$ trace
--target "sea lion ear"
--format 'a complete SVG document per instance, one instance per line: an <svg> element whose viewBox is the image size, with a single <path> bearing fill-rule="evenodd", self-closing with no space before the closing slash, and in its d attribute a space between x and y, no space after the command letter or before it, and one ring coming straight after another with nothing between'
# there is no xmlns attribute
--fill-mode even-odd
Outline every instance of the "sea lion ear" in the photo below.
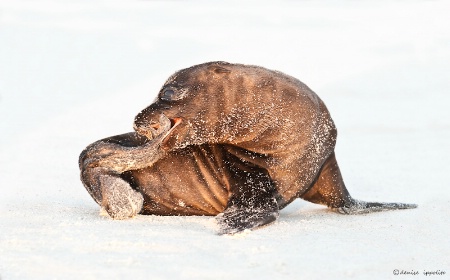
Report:
<svg viewBox="0 0 450 280"><path fill-rule="evenodd" d="M216 65L212 65L207 68L212 71L213 71L218 74L226 73L230 73L232 71L224 67Z"/></svg>

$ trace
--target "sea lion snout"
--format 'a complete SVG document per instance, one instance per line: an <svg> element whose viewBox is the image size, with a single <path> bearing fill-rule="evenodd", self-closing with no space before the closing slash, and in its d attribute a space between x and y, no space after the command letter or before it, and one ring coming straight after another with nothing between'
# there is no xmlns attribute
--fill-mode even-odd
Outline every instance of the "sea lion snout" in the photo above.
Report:
<svg viewBox="0 0 450 280"><path fill-rule="evenodd" d="M163 138L170 134L173 129L181 123L181 118L169 119L165 114L161 113L157 122L155 121L151 121L147 124L138 123L134 122L134 128L138 134L145 136L150 139L153 139L164 133L167 134Z"/></svg>
<svg viewBox="0 0 450 280"><path fill-rule="evenodd" d="M174 137L171 137L172 134L177 134L178 131L176 129L184 120L180 117L169 118L163 113L161 113L158 122L150 121L148 125L135 125L135 129L137 133L146 137L149 139L154 139L162 135L161 140L162 138L161 146L164 150L168 150L174 143L178 138L178 136Z"/></svg>

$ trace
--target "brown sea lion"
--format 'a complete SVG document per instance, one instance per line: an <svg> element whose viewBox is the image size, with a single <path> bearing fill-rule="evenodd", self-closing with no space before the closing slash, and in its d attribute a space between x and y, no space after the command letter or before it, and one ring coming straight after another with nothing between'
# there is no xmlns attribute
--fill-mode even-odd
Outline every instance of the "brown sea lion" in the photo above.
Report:
<svg viewBox="0 0 450 280"><path fill-rule="evenodd" d="M135 132L111 137L93 143L82 152L79 162L82 182L91 195L113 218L120 219L131 217L137 214L178 215L217 215L221 233L233 233L267 224L277 219L279 210L297 198L325 205L341 213L352 214L386 210L416 208L415 204L364 202L353 199L345 187L334 153L337 131L326 107L316 94L300 81L285 74L260 67L220 62L212 62L194 66L177 72L168 79L161 89L157 100L137 115L134 124Z"/></svg>

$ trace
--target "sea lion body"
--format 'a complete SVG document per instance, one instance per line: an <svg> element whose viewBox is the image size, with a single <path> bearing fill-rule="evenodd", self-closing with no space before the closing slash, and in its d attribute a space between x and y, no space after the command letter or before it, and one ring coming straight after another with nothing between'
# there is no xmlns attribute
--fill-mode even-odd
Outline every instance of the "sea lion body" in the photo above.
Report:
<svg viewBox="0 0 450 280"><path fill-rule="evenodd" d="M337 132L336 128L325 105L315 93L297 79L282 73L255 66L217 62L198 65L179 71L169 78L161 89L157 100L135 117L134 127L137 133L113 140L102 140L93 148L87 148L80 157L82 180L97 202L103 201L102 192L108 193L108 187L95 178L114 177L128 190L126 185L142 195L143 203L140 212L146 214L173 215L214 215L225 213L218 218L223 233L231 233L269 223L278 217L278 211L298 197L348 213L416 207L408 204L387 204L359 202L351 198L343 182L334 154ZM126 141L131 142L134 158L141 153L150 155L130 164L130 150L124 150L122 146ZM116 148L108 146L114 152L104 156L103 146L106 142L120 145ZM163 116L171 120L171 124L162 129ZM99 158L93 166L89 161L92 157Z"/></svg>
<svg viewBox="0 0 450 280"><path fill-rule="evenodd" d="M214 144L229 144L228 150L242 159L255 164L267 170L274 181L281 196L289 202L307 189L323 163L333 151L336 141L336 128L325 106L315 93L297 79L279 72L265 69L260 67L222 63L214 63L195 66L178 72L167 81L161 90L168 88L186 91L190 96L183 98L182 102L165 103L159 100L144 110L135 118L135 130L145 136L147 127L155 122L162 112L169 118L181 116L186 120L170 140L171 150L181 149L189 145Z"/></svg>
<svg viewBox="0 0 450 280"><path fill-rule="evenodd" d="M189 146L184 149L174 151L169 154L159 162L150 167L144 169L129 171L130 178L132 178L133 185L138 186L140 190L144 195L144 205L141 213L145 214L168 215L216 215L220 213L225 209L230 193L230 181L227 179L233 177L223 157L223 147L219 145L202 145L200 146Z"/></svg>

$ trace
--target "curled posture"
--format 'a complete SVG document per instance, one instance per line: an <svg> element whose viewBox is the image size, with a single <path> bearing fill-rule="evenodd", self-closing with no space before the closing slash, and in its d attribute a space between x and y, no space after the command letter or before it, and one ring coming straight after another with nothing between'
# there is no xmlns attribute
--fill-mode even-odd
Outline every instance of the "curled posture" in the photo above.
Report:
<svg viewBox="0 0 450 280"><path fill-rule="evenodd" d="M221 62L212 62L194 66L177 72L168 79L161 89L157 100L137 115L134 124L135 131L97 141L86 148L80 155L81 180L93 198L115 219L129 218L137 214L178 215L217 215L221 233L233 233L267 224L277 219L279 210L297 198L325 205L343 214L356 214L395 209L416 208L415 204L364 202L353 199L345 187L334 153L337 131L326 107L316 94L297 79L279 72L259 67Z"/></svg>

